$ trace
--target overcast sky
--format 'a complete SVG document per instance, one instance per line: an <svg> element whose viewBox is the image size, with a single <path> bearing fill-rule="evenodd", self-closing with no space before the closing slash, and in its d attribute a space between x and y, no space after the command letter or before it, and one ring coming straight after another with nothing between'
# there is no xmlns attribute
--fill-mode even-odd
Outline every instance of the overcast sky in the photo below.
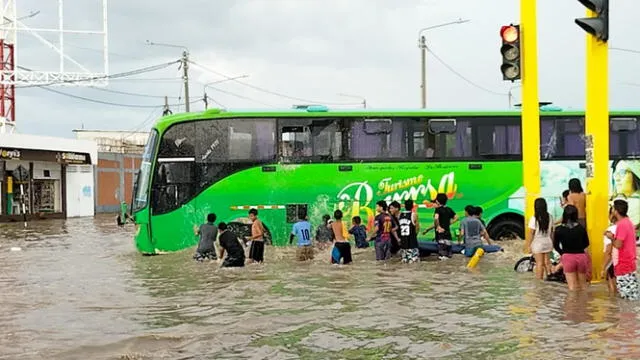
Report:
<svg viewBox="0 0 640 360"><path fill-rule="evenodd" d="M250 75L241 81L266 90L319 103L352 103L333 107L358 107L363 96L370 108L416 108L420 106L420 53L416 43L419 29L464 18L471 22L426 31L428 45L435 55L474 85L464 80L428 53L427 68L428 107L442 109L507 109L507 93L512 85L503 81L500 72L499 27L519 20L519 1L513 0L192 0L109 0L109 67L112 74L178 60L181 49L145 45L146 40L183 46L190 50L191 60L205 68L191 65L191 101L203 98L203 84L223 79L218 73L230 76ZM177 63L166 69L134 77L154 81L112 80L106 89L145 95L135 96L113 93L85 87L53 87L70 94L121 105L149 106L149 108L103 105L56 94L37 88L17 89L17 129L23 133L72 137L71 129L147 130L160 111L166 94L173 105L185 101ZM564 108L583 108L585 35L573 20L586 14L577 0L540 0L538 6L539 40L540 101L551 101ZM610 108L627 108L637 106L637 93L640 88L640 54L610 50ZM218 102L229 108L289 107L303 102L271 94L230 81L217 84L206 92ZM640 50L640 30L634 25L640 6L639 0L617 0L612 2L610 46ZM18 40L18 65L39 70L58 70L59 55L28 33L20 32ZM101 28L101 0L65 0L65 28L89 30ZM91 70L102 71L101 36L65 35L65 52ZM40 27L57 27L57 1L18 0L18 17L40 10L37 16L22 20L27 26ZM203 110L204 102L197 102L190 109ZM56 44L56 34L42 34ZM77 69L70 63L64 63L69 72ZM175 112L184 110L184 106L171 108ZM519 103L520 93L517 87L515 100ZM356 95L352 99L338 93Z"/></svg>

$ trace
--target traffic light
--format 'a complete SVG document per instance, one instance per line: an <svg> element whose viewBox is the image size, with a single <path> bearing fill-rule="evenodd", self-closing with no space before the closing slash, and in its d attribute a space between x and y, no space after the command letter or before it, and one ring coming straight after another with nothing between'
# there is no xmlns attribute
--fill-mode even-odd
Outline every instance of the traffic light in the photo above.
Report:
<svg viewBox="0 0 640 360"><path fill-rule="evenodd" d="M609 37L609 0L578 0L579 2L592 11L596 13L596 17L584 18L578 18L574 20L580 27L600 41L607 42Z"/></svg>
<svg viewBox="0 0 640 360"><path fill-rule="evenodd" d="M502 55L502 60L501 71L503 75L503 80L512 81L521 79L521 65L520 30L520 26L511 24L511 25L501 27L500 34L502 41L502 45L500 50Z"/></svg>

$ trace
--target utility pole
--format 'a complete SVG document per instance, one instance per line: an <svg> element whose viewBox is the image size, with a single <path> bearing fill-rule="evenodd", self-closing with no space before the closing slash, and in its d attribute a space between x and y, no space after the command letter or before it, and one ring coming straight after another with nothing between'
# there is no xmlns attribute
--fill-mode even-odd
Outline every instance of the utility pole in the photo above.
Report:
<svg viewBox="0 0 640 360"><path fill-rule="evenodd" d="M189 78L188 71L189 55L187 50L184 50L183 53L181 61L182 62L183 72L184 89L185 97L185 108L186 112L190 112L190 108L189 87Z"/></svg>
<svg viewBox="0 0 640 360"><path fill-rule="evenodd" d="M165 102L163 111L162 115L164 116L172 114L172 112L169 107L168 100L168 96L165 96L164 99Z"/></svg>
<svg viewBox="0 0 640 360"><path fill-rule="evenodd" d="M426 108L426 52L427 48L426 43L426 38L421 34L425 31L446 26L465 23L471 21L469 20L458 19L458 20L450 22L427 27L420 29L418 33L418 46L421 51L421 94L422 108Z"/></svg>
<svg viewBox="0 0 640 360"><path fill-rule="evenodd" d="M189 84L189 76L188 72L189 66L189 52L187 48L183 46L171 44L161 43L156 43L146 39L146 45L167 47L176 48L182 48L183 50L182 56L180 60L181 66L183 70L184 93L185 95L185 108L186 112L190 112Z"/></svg>
<svg viewBox="0 0 640 360"><path fill-rule="evenodd" d="M421 52L421 107L426 109L426 40L425 36L421 36L419 45Z"/></svg>

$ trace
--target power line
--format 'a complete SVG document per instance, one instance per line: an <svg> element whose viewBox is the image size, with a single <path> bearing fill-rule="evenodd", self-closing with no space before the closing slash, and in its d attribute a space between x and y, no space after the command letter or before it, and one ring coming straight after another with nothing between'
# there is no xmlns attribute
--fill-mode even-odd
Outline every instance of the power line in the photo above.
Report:
<svg viewBox="0 0 640 360"><path fill-rule="evenodd" d="M94 99L67 93L53 89L41 86L40 89L80 100L107 105L119 107L134 108L155 108L159 105L150 105L130 104L126 104L110 102ZM171 104L168 106L176 106L185 105L182 103L177 104ZM191 103L196 103L202 100L196 100Z"/></svg>
<svg viewBox="0 0 640 360"><path fill-rule="evenodd" d="M154 82L171 82L182 81L184 80L180 77L181 78L124 78L110 79L112 81L137 82L135 81Z"/></svg>
<svg viewBox="0 0 640 360"><path fill-rule="evenodd" d="M273 91L253 85L244 82L229 76L221 73L199 64L192 61L188 61L192 64L206 71L223 77L229 80L234 81L242 85L246 86L255 90L270 94L276 96L292 100L308 103L317 103L329 105L354 105L354 103L347 103L327 102L311 100L292 96Z"/></svg>
<svg viewBox="0 0 640 360"><path fill-rule="evenodd" d="M450 71L466 82L475 87L488 93L500 96L507 96L507 93L501 93L491 90L480 85L474 82L463 75L457 71L443 60L436 54L433 51L430 47L427 47L427 51L440 63L444 66Z"/></svg>
<svg viewBox="0 0 640 360"><path fill-rule="evenodd" d="M640 50L636 50L627 48L611 47L609 47L609 50L611 50L625 52L631 53L640 54Z"/></svg>
<svg viewBox="0 0 640 360"><path fill-rule="evenodd" d="M180 60L176 60L171 62L146 67L132 70L124 72L114 74L79 80L65 80L46 84L32 85L16 86L16 88L23 88L40 87L60 84L69 83L74 83L105 79L114 79L121 78L138 75L159 70L160 70L180 62ZM18 66L18 68L23 70L30 71L34 71L33 69L25 68L27 67Z"/></svg>
<svg viewBox="0 0 640 360"><path fill-rule="evenodd" d="M90 89L106 92L125 95L142 97L149 98L154 98L163 99L166 97L164 96L158 95L154 95L135 93L128 92L97 87L91 86L89 86ZM180 100L180 97L176 99ZM173 98L175 97L171 97L169 98Z"/></svg>
<svg viewBox="0 0 640 360"><path fill-rule="evenodd" d="M145 126L146 126L149 121L154 119L155 117L156 112L164 107L165 106L158 106L151 110L146 119L142 122L137 125L134 129L127 131L129 134L121 139L123 141L129 138L139 131Z"/></svg>
<svg viewBox="0 0 640 360"><path fill-rule="evenodd" d="M207 87L213 90L221 93L229 95L246 100L266 106L275 108L277 106L275 106L271 104L265 103L261 101L250 98L243 95L238 94L228 91L217 88L212 86Z"/></svg>

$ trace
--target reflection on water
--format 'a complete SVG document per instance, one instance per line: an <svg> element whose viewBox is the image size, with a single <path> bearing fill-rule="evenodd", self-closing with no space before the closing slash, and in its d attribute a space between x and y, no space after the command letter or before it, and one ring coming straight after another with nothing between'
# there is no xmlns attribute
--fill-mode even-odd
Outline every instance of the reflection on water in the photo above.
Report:
<svg viewBox="0 0 640 360"><path fill-rule="evenodd" d="M133 248L131 228L119 229L111 216L92 219L34 222L25 230L21 224L0 225L0 328L0 359L143 359L154 358L191 359L249 359L456 358L640 358L638 304L610 298L604 285L592 286L586 294L567 294L564 284L535 282L531 274L516 274L512 269L522 245L510 242L505 253L485 255L476 271L468 272L461 256L445 262L430 260L411 266L394 263L387 265L375 263L372 249L354 251L355 265L345 268L329 265L329 252L319 253L313 263L294 263L294 249L266 248L267 264L223 271L214 263L198 263L191 260L192 251L152 257L142 257ZM22 251L10 251L11 247L21 247Z"/></svg>

